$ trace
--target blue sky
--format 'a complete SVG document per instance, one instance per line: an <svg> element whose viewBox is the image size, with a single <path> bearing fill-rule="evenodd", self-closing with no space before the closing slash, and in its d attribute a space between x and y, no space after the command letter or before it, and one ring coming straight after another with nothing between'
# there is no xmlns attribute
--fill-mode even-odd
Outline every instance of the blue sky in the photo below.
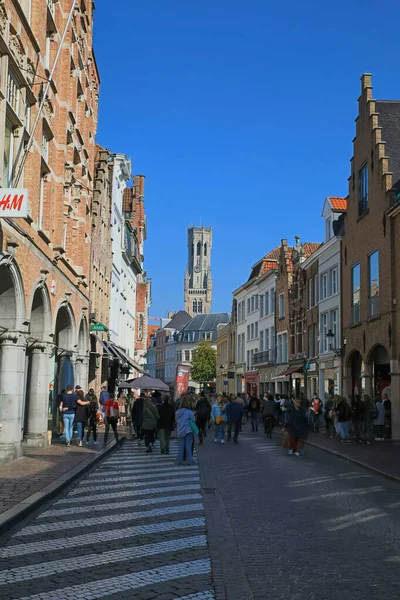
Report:
<svg viewBox="0 0 400 600"><path fill-rule="evenodd" d="M141 0L115 0L95 3L95 50L101 78L98 142L116 152L125 153L132 158L134 173L146 174L146 208L148 219L145 268L153 283L152 316L165 316L167 311L183 308L183 284L187 255L187 225L202 222L213 227L212 271L214 288L213 312L231 311L232 291L248 278L251 266L285 237L291 242L296 234L306 241L321 241L323 236L322 207L326 195L346 195L361 73L372 72L375 98L400 100L398 30L400 7L394 0L338 0L330 6L313 0L277 2L266 0Z"/></svg>

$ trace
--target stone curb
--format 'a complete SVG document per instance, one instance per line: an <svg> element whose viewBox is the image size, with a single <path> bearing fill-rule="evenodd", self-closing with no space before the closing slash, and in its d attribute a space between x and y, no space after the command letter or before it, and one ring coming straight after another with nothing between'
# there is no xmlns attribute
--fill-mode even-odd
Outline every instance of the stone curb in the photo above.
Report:
<svg viewBox="0 0 400 600"><path fill-rule="evenodd" d="M36 492L11 508L0 514L0 536L5 533L22 519L26 517L44 503L52 499L66 487L100 461L117 447L122 444L125 438L119 440L118 444L113 440L106 445L108 446L99 452L90 460L73 468L46 486L40 491Z"/></svg>
<svg viewBox="0 0 400 600"><path fill-rule="evenodd" d="M379 469L352 457L350 457L339 452L339 451L324 447L314 442L306 440L305 444L318 449L326 452L336 457L345 461L353 464L376 475L378 475L395 482L400 484L400 478ZM283 438L283 434L279 432L274 432L274 434L281 435Z"/></svg>

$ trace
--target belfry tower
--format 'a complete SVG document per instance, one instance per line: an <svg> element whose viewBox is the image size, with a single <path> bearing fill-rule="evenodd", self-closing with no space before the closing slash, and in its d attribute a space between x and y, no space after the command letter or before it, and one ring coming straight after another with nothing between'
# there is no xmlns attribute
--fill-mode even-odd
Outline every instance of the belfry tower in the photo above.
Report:
<svg viewBox="0 0 400 600"><path fill-rule="evenodd" d="M185 309L192 317L198 314L206 314L211 312L212 292L211 261L212 235L212 228L188 226L188 262L185 277L184 291Z"/></svg>

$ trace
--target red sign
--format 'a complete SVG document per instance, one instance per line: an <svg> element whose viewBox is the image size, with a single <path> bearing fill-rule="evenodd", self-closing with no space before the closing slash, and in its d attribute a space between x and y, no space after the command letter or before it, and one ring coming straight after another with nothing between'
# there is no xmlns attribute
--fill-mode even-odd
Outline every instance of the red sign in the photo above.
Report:
<svg viewBox="0 0 400 600"><path fill-rule="evenodd" d="M177 366L175 391L176 399L181 397L185 393L187 392L189 386L190 372L190 366L178 365Z"/></svg>
<svg viewBox="0 0 400 600"><path fill-rule="evenodd" d="M251 383L258 384L259 380L259 373L257 372L249 372L245 374L245 378L247 383Z"/></svg>
<svg viewBox="0 0 400 600"><path fill-rule="evenodd" d="M0 188L0 218L5 217L9 218L22 217L28 217L28 191L24 189Z"/></svg>

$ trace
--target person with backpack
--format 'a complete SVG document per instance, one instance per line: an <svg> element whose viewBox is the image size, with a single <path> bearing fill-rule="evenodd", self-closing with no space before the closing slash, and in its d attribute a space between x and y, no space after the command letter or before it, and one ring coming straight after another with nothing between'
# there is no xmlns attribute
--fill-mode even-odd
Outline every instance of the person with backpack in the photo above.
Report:
<svg viewBox="0 0 400 600"><path fill-rule="evenodd" d="M177 431L178 439L178 453L176 463L178 465L182 465L186 454L186 465L194 465L192 449L193 441L194 437L191 423L195 423L195 416L193 412L190 408L190 400L185 396L182 400L180 407L176 412Z"/></svg>
<svg viewBox="0 0 400 600"><path fill-rule="evenodd" d="M160 449L162 454L169 454L171 433L174 427L175 419L175 411L172 405L170 404L168 395L166 395L163 400L162 405L158 406L159 418L158 428L159 427L158 433L160 441Z"/></svg>
<svg viewBox="0 0 400 600"><path fill-rule="evenodd" d="M107 444L110 425L113 430L114 436L117 443L118 443L118 432L117 428L119 416L119 404L115 399L110 397L109 399L104 401L102 407L104 413L106 418L105 421L104 446L108 445Z"/></svg>
<svg viewBox="0 0 400 600"><path fill-rule="evenodd" d="M144 432L146 450L146 454L152 452L152 446L154 442L154 435L158 425L159 417L159 413L156 407L153 402L151 397L145 396L143 406L143 417L142 428Z"/></svg>
<svg viewBox="0 0 400 600"><path fill-rule="evenodd" d="M319 428L320 420L322 412L322 403L320 399L317 394L315 394L311 403L311 423L312 429L315 433L319 433Z"/></svg>
<svg viewBox="0 0 400 600"><path fill-rule="evenodd" d="M259 419L260 411L260 401L256 396L252 396L249 403L249 412L251 419L252 432L258 432Z"/></svg>
<svg viewBox="0 0 400 600"><path fill-rule="evenodd" d="M209 402L203 391L201 392L200 397L197 401L195 408L196 420L196 424L199 430L199 445L203 447L203 441L206 436L207 432L207 425L209 421L211 412L211 407Z"/></svg>

